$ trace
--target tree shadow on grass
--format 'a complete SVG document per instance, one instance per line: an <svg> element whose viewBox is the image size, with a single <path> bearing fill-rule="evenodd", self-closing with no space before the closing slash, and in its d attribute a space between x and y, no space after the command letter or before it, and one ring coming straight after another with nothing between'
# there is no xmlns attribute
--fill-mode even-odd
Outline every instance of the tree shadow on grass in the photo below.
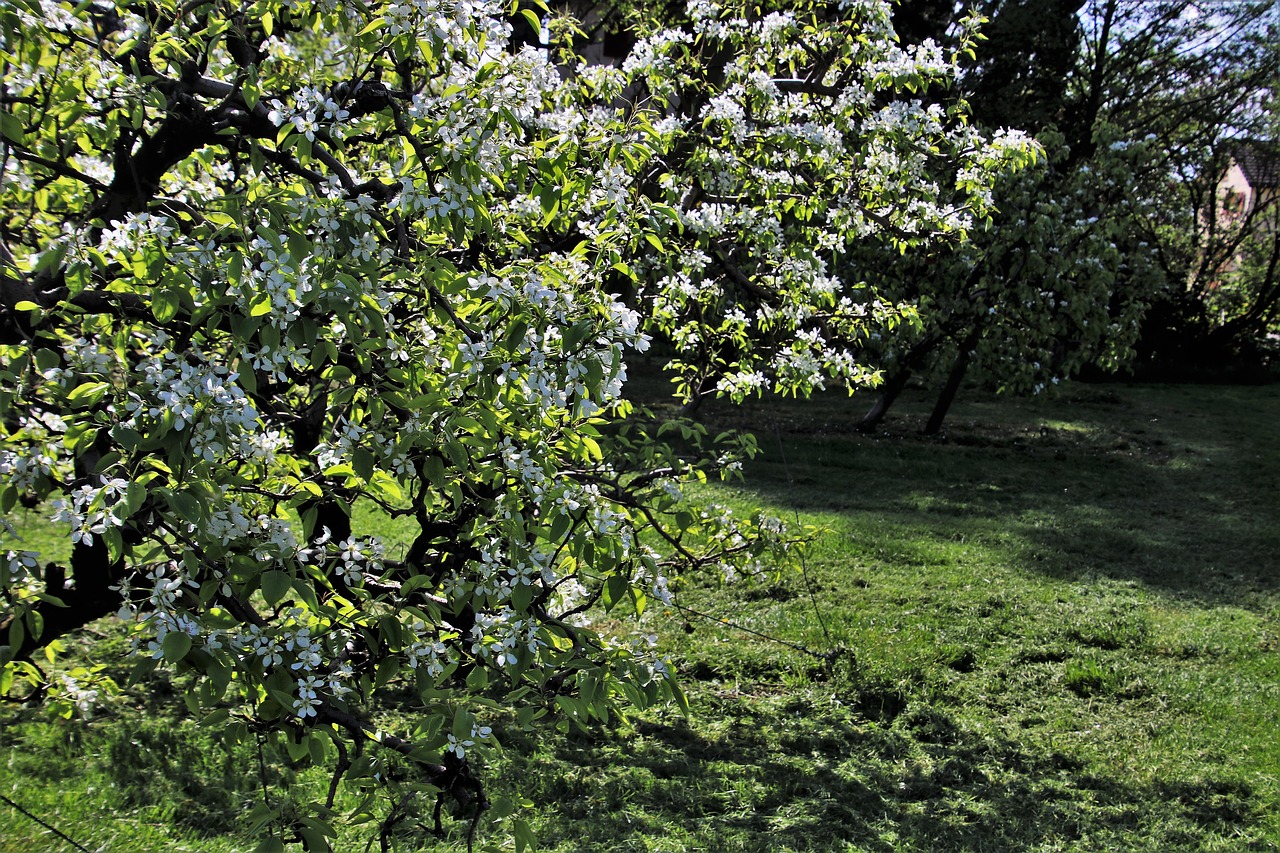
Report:
<svg viewBox="0 0 1280 853"><path fill-rule="evenodd" d="M757 425L764 453L748 469L747 488L780 508L875 520L882 530L904 532L904 538L947 540L974 538L1005 552L1010 563L1066 580L1106 577L1134 581L1159 592L1213 606L1227 604L1269 611L1280 590L1280 428L1280 395L1257 390L1255 403L1224 424L1213 420L1214 395L1243 395L1240 389L1203 389L1196 406L1181 397L1141 396L1129 404L1042 406L987 415L1004 420L958 420L944 438L924 439L909 430L866 438L827 420L780 422L782 410L773 410Z"/></svg>
<svg viewBox="0 0 1280 853"><path fill-rule="evenodd" d="M1266 849L1249 838L1252 790L1235 782L1186 780L1137 787L1086 773L1079 763L1058 752L1033 753L1014 741L961 730L943 713L932 709L908 710L887 726L793 702L771 711L726 702L713 713L730 721L718 732L700 731L683 721L642 723L628 736L568 736L556 747L554 761L539 764L534 798L553 824L542 836L548 848L580 850L941 851L1058 849L1131 849L1135 838L1148 839L1150 850L1187 849L1218 839L1235 838L1233 850ZM796 720L790 734L771 744L759 733L778 729L778 713Z"/></svg>
<svg viewBox="0 0 1280 853"><path fill-rule="evenodd" d="M693 655L694 701L708 703L691 722L660 720L639 724L634 732L564 738L520 766L549 822L543 839L560 850L1105 850L1270 849L1271 787L1251 788L1239 766L1188 754L1188 765L1159 780L1117 769L1054 739L1056 720L1034 719L1040 709L1004 708L1052 690L1072 690L1085 704L1144 701L1144 688L1125 665L1147 643L1148 617L1123 594L1074 610L1072 586L1028 593L1021 613L1012 595L962 586L981 578L955 575L946 586L928 580L931 565L954 569L964 542L990 551L976 559L983 567L1071 581L1120 580L1193 605L1276 612L1280 589L1280 488L1280 395L1270 390L1245 412L1239 390L1196 389L1195 394L1159 389L1089 404L955 421L945 439L856 435L820 411L773 422L747 411L739 425L756 433L766 454L747 468L748 504L764 500L786 518L794 508L833 528L812 568L836 592L877 595L877 568L891 564L902 574L885 617L901 646L926 614L911 615L928 598L930 623L916 643L930 654L958 606L990 628L974 629L980 659L965 666L909 658L908 669L977 667L992 678L954 688L978 709L989 707L1027 730L971 731L927 703L928 689L909 689L877 714L852 696L844 706L809 707L785 696L715 701L715 690L741 678L743 690L758 690L774 676L750 671L732 646L707 647ZM813 628L806 616L754 609L753 615L792 639ZM729 591L713 594L720 609L731 610L737 599ZM1225 401L1237 406L1231 422L1214 419ZM1108 720L1124 718L1126 707L1107 704ZM1021 678L1023 690L1006 690L1002 678ZM983 644L998 651L983 661Z"/></svg>

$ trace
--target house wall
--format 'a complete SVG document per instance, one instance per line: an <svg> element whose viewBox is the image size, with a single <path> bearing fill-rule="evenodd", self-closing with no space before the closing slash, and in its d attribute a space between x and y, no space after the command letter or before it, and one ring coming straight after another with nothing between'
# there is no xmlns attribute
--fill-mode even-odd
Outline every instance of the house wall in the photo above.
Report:
<svg viewBox="0 0 1280 853"><path fill-rule="evenodd" d="M1217 189L1219 203L1218 208L1220 221L1228 222L1243 215L1253 207L1255 192L1240 166L1233 161L1220 180Z"/></svg>
<svg viewBox="0 0 1280 853"><path fill-rule="evenodd" d="M1258 187L1251 184L1247 175L1238 162L1232 160L1218 182L1216 189L1216 210L1209 215L1216 215L1216 229L1221 239L1238 232L1240 227L1249 227L1257 237L1268 238L1280 229L1280 187L1269 184ZM1242 253L1238 249L1216 263L1208 288L1215 289L1240 267ZM1256 211L1258 212L1247 226L1244 220ZM1202 228L1209 233L1209 223L1202 220ZM1196 274L1194 267L1189 283L1193 285Z"/></svg>
<svg viewBox="0 0 1280 853"><path fill-rule="evenodd" d="M1280 188L1268 185L1256 187L1251 184L1242 168L1233 160L1224 173L1217 186L1218 202L1217 212L1219 225L1228 226L1244 217L1260 206L1275 207L1280 199ZM1267 215L1258 222L1261 227L1268 230L1274 230L1276 226L1274 215Z"/></svg>

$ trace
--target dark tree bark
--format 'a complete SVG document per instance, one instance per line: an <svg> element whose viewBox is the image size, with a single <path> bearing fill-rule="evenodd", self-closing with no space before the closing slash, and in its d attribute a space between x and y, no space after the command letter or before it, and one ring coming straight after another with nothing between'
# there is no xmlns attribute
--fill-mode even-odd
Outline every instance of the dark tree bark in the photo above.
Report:
<svg viewBox="0 0 1280 853"><path fill-rule="evenodd" d="M906 386L913 371L907 366L892 373L879 390L877 398L872 406L855 425L855 429L860 432L867 433L874 431L881 423L894 403Z"/></svg>
<svg viewBox="0 0 1280 853"><path fill-rule="evenodd" d="M960 345L960 350L928 421L923 430L924 435L936 435L941 429L944 420L957 394L970 362L972 352L981 339L982 327L977 325Z"/></svg>
<svg viewBox="0 0 1280 853"><path fill-rule="evenodd" d="M878 428L889 410L905 388L912 374L929 354L943 339L939 333L930 333L912 347L902 359L882 386L875 402L855 425L855 429L865 434Z"/></svg>
<svg viewBox="0 0 1280 853"><path fill-rule="evenodd" d="M123 602L120 592L111 586L119 586L124 576L125 568L122 560L112 561L102 537L95 537L91 545L77 544L72 552L70 584L64 566L54 563L46 565L44 571L44 593L56 601L42 600L29 609L36 615L43 629L37 634L31 628L32 618L24 620L20 642L10 647L9 660L28 661L42 648L54 640L80 629L98 619L116 612ZM8 642L14 618L12 614L0 621L0 642Z"/></svg>

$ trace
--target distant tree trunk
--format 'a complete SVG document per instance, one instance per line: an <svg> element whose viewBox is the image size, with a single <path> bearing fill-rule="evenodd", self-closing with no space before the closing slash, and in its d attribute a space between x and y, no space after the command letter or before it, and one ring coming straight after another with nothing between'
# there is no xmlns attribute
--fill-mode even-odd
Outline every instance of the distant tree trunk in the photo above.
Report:
<svg viewBox="0 0 1280 853"><path fill-rule="evenodd" d="M922 432L927 435L936 435L940 430L943 422L955 398L968 367L972 352L981 338L982 328L979 326L974 328L960 345L960 350L928 421Z"/></svg>
<svg viewBox="0 0 1280 853"><path fill-rule="evenodd" d="M860 432L870 432L877 428L893 404L904 389L913 372L923 360L925 356L939 344L943 338L938 332L931 332L915 344L899 362L896 368L880 388L880 393L872 407L854 426Z"/></svg>
<svg viewBox="0 0 1280 853"><path fill-rule="evenodd" d="M910 367L904 367L893 373L880 388L878 397L872 406L855 425L856 430L866 433L875 430L880 424L890 408L904 389L912 373Z"/></svg>
<svg viewBox="0 0 1280 853"><path fill-rule="evenodd" d="M15 633L14 613L0 618L0 638L10 643L0 660L31 661L38 650L60 637L82 628L92 621L116 612L124 600L120 588L126 573L123 559L113 559L103 536L95 535L73 544L70 558L70 586L67 577L67 567L59 563L48 563L43 570L44 598L30 607L28 617ZM92 448L77 459L75 465L76 474L83 480L93 476L98 462L110 447L101 434ZM133 525L125 525L120 532L132 544L142 540Z"/></svg>

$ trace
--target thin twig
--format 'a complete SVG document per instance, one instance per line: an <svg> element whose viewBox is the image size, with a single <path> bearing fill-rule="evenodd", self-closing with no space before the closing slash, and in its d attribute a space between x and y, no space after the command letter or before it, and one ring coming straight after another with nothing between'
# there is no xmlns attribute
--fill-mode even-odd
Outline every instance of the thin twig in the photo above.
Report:
<svg viewBox="0 0 1280 853"><path fill-rule="evenodd" d="M687 614L735 629L787 647L824 662L832 660L835 649L830 652L818 652L800 644L785 640L722 618L673 602L663 603Z"/></svg>
<svg viewBox="0 0 1280 853"><path fill-rule="evenodd" d="M825 639L828 645L833 645L831 636L824 616L818 604L807 566L804 549L799 548L799 557L802 575L814 612L818 620ZM787 459L777 418L774 418L774 428L785 473L787 477L789 488L794 489L795 483ZM797 526L801 524L797 506L792 501L792 508Z"/></svg>
<svg viewBox="0 0 1280 853"><path fill-rule="evenodd" d="M84 853L93 853L89 849L83 846L67 835L56 828L30 812L6 796L0 793L0 799L28 818L32 820Z"/></svg>

